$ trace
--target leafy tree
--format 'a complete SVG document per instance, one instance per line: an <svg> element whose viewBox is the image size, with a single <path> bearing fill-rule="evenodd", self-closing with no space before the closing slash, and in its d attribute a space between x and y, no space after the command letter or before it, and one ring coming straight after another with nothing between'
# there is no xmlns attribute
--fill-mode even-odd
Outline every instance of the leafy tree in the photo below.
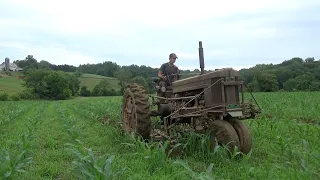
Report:
<svg viewBox="0 0 320 180"><path fill-rule="evenodd" d="M87 97L91 95L91 93L89 89L88 90L86 86L82 86L80 92L80 96L82 96Z"/></svg>
<svg viewBox="0 0 320 180"><path fill-rule="evenodd" d="M249 83L248 84L249 91L254 92L260 91L260 87L259 83L255 80Z"/></svg>
<svg viewBox="0 0 320 180"><path fill-rule="evenodd" d="M314 80L314 75L313 77L310 73L306 73L308 74L301 75L295 78L296 81L298 82L296 86L297 90L302 90L309 91L310 89L310 87L312 83L315 79Z"/></svg>
<svg viewBox="0 0 320 180"><path fill-rule="evenodd" d="M79 71L77 71L73 73L76 77L82 77L83 75L83 73Z"/></svg>
<svg viewBox="0 0 320 180"><path fill-rule="evenodd" d="M117 95L117 93L111 86L107 79L102 79L104 80L101 80L99 84L95 86L92 92L92 95L95 96L113 96Z"/></svg>
<svg viewBox="0 0 320 180"><path fill-rule="evenodd" d="M259 85L259 91L270 92L278 90L278 84L277 79L275 75L270 73L258 73L256 72L254 76L254 78Z"/></svg>
<svg viewBox="0 0 320 180"><path fill-rule="evenodd" d="M38 94L40 98L45 98L47 93L48 93L47 86L46 82L44 81L44 77L48 75L51 72L45 69L31 69L27 71L26 72L25 76L23 80L24 80L23 86L24 86L33 90L33 93Z"/></svg>
<svg viewBox="0 0 320 180"><path fill-rule="evenodd" d="M320 66L316 68L313 72L315 76L315 79L318 81L320 81Z"/></svg>
<svg viewBox="0 0 320 180"><path fill-rule="evenodd" d="M309 87L309 90L312 91L319 91L320 89L320 81L312 81Z"/></svg>
<svg viewBox="0 0 320 180"><path fill-rule="evenodd" d="M115 72L114 75L120 82L119 81L120 88L121 86L120 92L123 92L124 88L126 85L130 80L132 76L132 72L127 69L123 68L121 68Z"/></svg>
<svg viewBox="0 0 320 180"><path fill-rule="evenodd" d="M65 75L68 81L69 87L69 88L71 91L72 96L76 96L80 88L80 83L81 83L79 79L74 75L66 73L65 74Z"/></svg>
<svg viewBox="0 0 320 180"><path fill-rule="evenodd" d="M284 85L285 82L291 78L295 77L294 76L294 75L293 71L291 71L287 69L281 68L282 69L277 69L275 72L276 77L278 82L279 88L279 89L283 89Z"/></svg>
<svg viewBox="0 0 320 180"><path fill-rule="evenodd" d="M70 88L71 85L69 80L66 74L64 74L60 71L61 72L54 71L56 72L51 72L44 76L43 81L45 82L47 94L46 92L45 96L46 98L60 100L69 99L72 95L72 91Z"/></svg>
<svg viewBox="0 0 320 180"><path fill-rule="evenodd" d="M71 75L62 71L55 71L44 69L35 69L27 71L26 75L24 79L24 87L32 89L33 93L37 94L41 99L49 99L60 100L69 99L69 98L77 93L79 89L79 82L74 75Z"/></svg>
<svg viewBox="0 0 320 180"><path fill-rule="evenodd" d="M42 67L51 68L51 65L48 61L42 60L39 62L39 65Z"/></svg>
<svg viewBox="0 0 320 180"><path fill-rule="evenodd" d="M285 82L283 86L286 91L296 91L296 89L298 82L293 78L288 79L286 82Z"/></svg>

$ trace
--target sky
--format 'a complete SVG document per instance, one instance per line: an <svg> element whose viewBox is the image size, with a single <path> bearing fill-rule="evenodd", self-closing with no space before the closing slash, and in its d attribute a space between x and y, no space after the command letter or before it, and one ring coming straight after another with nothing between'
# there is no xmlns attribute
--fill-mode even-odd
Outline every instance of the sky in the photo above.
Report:
<svg viewBox="0 0 320 180"><path fill-rule="evenodd" d="M0 0L0 60L9 57L11 61L24 58L28 55L33 55L38 61L45 60L53 64L67 64L76 66L89 63L101 63L105 61L111 61L121 65L144 65L159 68L162 63L168 62L168 55L173 52L179 57L175 64L181 69L199 69L198 42L203 41L205 64L205 69L212 70L217 68L230 67L237 69L252 67L257 64L276 64L295 57L320 59L319 43L320 39L320 19L319 12L320 0L261 0L257 1L249 0L226 0L222 1L210 0L195 1L181 0L165 0L157 1L137 0L133 1L127 0L112 1L108 0L83 0L79 1L71 0L27 0Z"/></svg>

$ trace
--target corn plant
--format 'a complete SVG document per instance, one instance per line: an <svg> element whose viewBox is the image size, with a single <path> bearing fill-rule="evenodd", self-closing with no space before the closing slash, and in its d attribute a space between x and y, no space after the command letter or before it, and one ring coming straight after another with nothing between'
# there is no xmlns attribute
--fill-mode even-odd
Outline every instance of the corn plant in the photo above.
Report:
<svg viewBox="0 0 320 180"><path fill-rule="evenodd" d="M192 170L189 165L185 162L180 160L177 160L173 162L173 164L177 164L182 166L187 172L190 178L192 178L194 180L212 180L214 179L212 175L214 164L212 163L210 163L205 172L198 173Z"/></svg>
<svg viewBox="0 0 320 180"><path fill-rule="evenodd" d="M183 145L181 145L185 156L191 156L199 160L207 163L211 161L211 159L215 159L219 158L221 159L225 159L228 155L230 153L225 146L221 146L216 142L214 149L212 150L210 146L211 142L210 136L206 134L202 134L191 132L189 133L183 134L179 140L179 142Z"/></svg>
<svg viewBox="0 0 320 180"><path fill-rule="evenodd" d="M87 178L94 180L107 180L112 179L120 175L124 172L126 168L121 168L119 171L115 172L112 171L112 163L114 159L114 155L109 156L106 160L106 154L98 157L94 154L91 148L86 148L84 147L82 142L78 140L78 144L77 145L69 143L66 143L67 149L69 151L74 154L77 158L77 159L72 162L75 166L76 171L77 169L76 175L80 178L86 177Z"/></svg>
<svg viewBox="0 0 320 180"><path fill-rule="evenodd" d="M16 103L18 102L0 102L0 126L5 125L5 124L13 122L16 118L24 112L28 110L31 107L25 106L27 105L20 103L22 102ZM6 103L5 105L3 104Z"/></svg>
<svg viewBox="0 0 320 180"><path fill-rule="evenodd" d="M162 143L160 142L151 142L147 143L140 137L135 137L132 133L130 137L131 143L121 143L121 144L126 146L132 148L134 152L132 155L136 156L140 156L145 160L147 161L149 165L148 167L151 174L155 173L157 171L165 166L168 161L168 156L167 150L169 146L169 141L166 141ZM169 154L173 151L171 150L170 150Z"/></svg>
<svg viewBox="0 0 320 180"><path fill-rule="evenodd" d="M32 163L33 158L28 155L28 152L31 146L31 142L34 137L34 133L40 122L41 112L44 107L45 106L41 106L37 111L34 119L32 119L28 118L25 127L27 127L26 131L20 136L16 144L17 144L17 149L8 149L2 150L2 152L0 155L0 176L4 179L11 179L16 175L19 173L23 173L27 171L24 170L28 167L28 165Z"/></svg>
<svg viewBox="0 0 320 180"><path fill-rule="evenodd" d="M15 151L10 149L8 150L3 150L3 153L0 154L0 176L5 179L10 179L15 175L18 173L23 173L27 171L23 170L31 163L33 158L32 157L28 157L27 153L30 147L30 143L32 139L33 135L34 128L28 127L28 131L22 134L19 139L17 143L18 149L17 147L18 152L13 152Z"/></svg>
<svg viewBox="0 0 320 180"><path fill-rule="evenodd" d="M12 175L13 176L18 173L23 173L27 171L23 170L31 163L32 163L32 157L27 157L26 154L26 150L20 151L16 154L13 154L11 151L7 150L3 150L5 151L1 154L0 155L0 177L2 177L4 179L12 179Z"/></svg>

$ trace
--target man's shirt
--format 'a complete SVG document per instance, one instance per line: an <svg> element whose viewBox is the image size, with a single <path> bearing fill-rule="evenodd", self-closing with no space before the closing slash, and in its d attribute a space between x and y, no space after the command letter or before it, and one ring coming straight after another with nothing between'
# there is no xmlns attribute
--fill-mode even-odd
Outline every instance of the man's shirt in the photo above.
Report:
<svg viewBox="0 0 320 180"><path fill-rule="evenodd" d="M179 74L179 70L177 66L175 65L171 65L168 63L163 63L160 68L159 70L167 77L167 81L168 79L171 83L174 79L174 76L170 76L170 75L175 74Z"/></svg>

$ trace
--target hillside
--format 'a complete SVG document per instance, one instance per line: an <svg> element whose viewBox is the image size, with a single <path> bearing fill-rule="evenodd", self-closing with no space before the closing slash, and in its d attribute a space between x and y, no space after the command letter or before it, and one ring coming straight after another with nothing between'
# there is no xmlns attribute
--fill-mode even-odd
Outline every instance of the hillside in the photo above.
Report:
<svg viewBox="0 0 320 180"><path fill-rule="evenodd" d="M17 77L23 74L19 72L12 72L12 76L9 76L4 74L0 74L0 92L7 91L5 92L13 93L17 93L22 91L23 89L22 82L24 81L21 79Z"/></svg>
<svg viewBox="0 0 320 180"><path fill-rule="evenodd" d="M119 80L117 78L109 77L102 76L93 74L88 74L84 73L79 79L81 83L80 86L84 86L83 85L87 86L89 90L93 90L94 87L103 79L107 79L108 81L115 90L119 90L120 88L119 84L118 86Z"/></svg>
<svg viewBox="0 0 320 180"><path fill-rule="evenodd" d="M12 76L8 76L3 74L0 74L0 92L6 91L10 93L18 93L22 91L23 89L23 85L22 87L23 80L18 77L22 75L22 73L18 72L12 72ZM83 85L87 86L89 90L91 90L103 79L107 79L110 84L116 89L114 90L119 90L119 84L118 86L119 80L115 78L108 77L92 74L83 74L79 79L81 83L80 85L83 86Z"/></svg>

